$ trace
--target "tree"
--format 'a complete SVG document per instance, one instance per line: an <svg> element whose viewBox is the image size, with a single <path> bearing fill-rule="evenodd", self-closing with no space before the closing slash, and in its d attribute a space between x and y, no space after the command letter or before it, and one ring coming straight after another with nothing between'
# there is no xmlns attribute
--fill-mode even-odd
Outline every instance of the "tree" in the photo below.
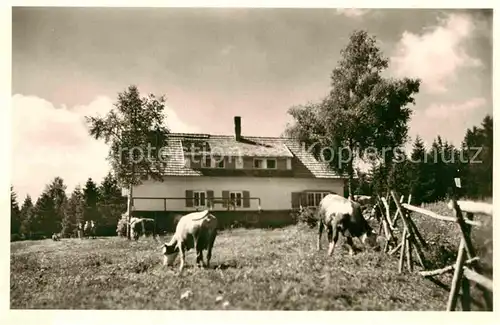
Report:
<svg viewBox="0 0 500 325"><path fill-rule="evenodd" d="M115 230L118 221L121 217L121 215L126 209L126 203L123 199L120 187L118 186L118 182L111 172L104 178L99 188L100 197L98 205L98 209L101 216L102 225L106 227L106 229L111 229Z"/></svg>
<svg viewBox="0 0 500 325"><path fill-rule="evenodd" d="M52 217L56 220L54 222L61 226L62 229L62 224L64 217L67 200L66 191L67 187L64 183L63 179L60 177L55 177L51 184L47 188L46 190L49 195L53 201L54 205L55 215Z"/></svg>
<svg viewBox="0 0 500 325"><path fill-rule="evenodd" d="M84 210L83 217L84 221L89 221L93 220L99 224L100 218L98 211L99 192L96 183L92 180L93 179L89 177L83 189L83 194Z"/></svg>
<svg viewBox="0 0 500 325"><path fill-rule="evenodd" d="M462 164L465 192L466 195L473 198L483 198L492 196L493 186L493 118L488 114L483 120L480 127L475 126L471 129L467 129L462 145L462 157L466 162Z"/></svg>
<svg viewBox="0 0 500 325"><path fill-rule="evenodd" d="M61 224L57 222L56 215L56 211L54 202L48 190L48 186L46 189L41 195L38 199L35 205L34 210L35 217L36 223L34 228L35 232L41 235L49 236L60 231Z"/></svg>
<svg viewBox="0 0 500 325"><path fill-rule="evenodd" d="M121 186L128 188L128 194L129 198L127 206L128 217L131 218L133 187L141 183L141 175L148 174L152 179L162 181L163 161L162 151L158 150L158 146L165 146L165 138L169 131L165 124L165 96L157 97L152 94L141 98L138 88L133 85L119 95L114 107L105 117L95 116L87 116L86 119L90 135L96 139L102 139L105 143L110 145L110 149L108 159ZM130 227L128 227L127 236L130 240ZM156 150L150 150L152 142ZM147 147L147 154L143 154ZM145 159L145 155L150 156Z"/></svg>
<svg viewBox="0 0 500 325"><path fill-rule="evenodd" d="M366 160L366 149L371 147L376 149L375 155L384 163L380 170L387 176L392 166L393 150L406 142L411 109L407 106L414 103L414 95L418 93L421 80L408 78L398 79L383 78L382 74L388 67L388 59L384 57L376 42L376 38L368 35L366 31L355 31L350 36L349 43L341 52L341 58L331 75L331 92L321 103L293 107L288 111L295 121L295 125L289 127L287 134L299 135L302 142L320 144L313 153L321 158L320 153L325 148L332 150L327 157L330 167L342 174L347 174L349 179L349 192L352 196L352 184L355 171L354 166L357 159Z"/></svg>
<svg viewBox="0 0 500 325"><path fill-rule="evenodd" d="M20 212L21 218L21 233L25 236L23 237L31 238L32 233L36 232L37 226L36 217L34 213L34 208L32 200L30 195L27 195L23 203Z"/></svg>
<svg viewBox="0 0 500 325"><path fill-rule="evenodd" d="M20 211L19 205L17 201L17 196L13 189L13 186L11 186L11 234L19 234L21 226Z"/></svg>
<svg viewBox="0 0 500 325"><path fill-rule="evenodd" d="M409 175L409 191L412 195L412 202L418 205L424 202L426 185L425 185L428 181L426 169L426 149L422 139L419 135L417 135L413 144L412 151L410 155L410 164L408 169Z"/></svg>
<svg viewBox="0 0 500 325"><path fill-rule="evenodd" d="M63 234L67 237L71 236L77 228L77 224L84 222L84 215L85 203L83 198L83 194L80 186L76 186L70 197L66 206L65 216L63 220L62 229Z"/></svg>

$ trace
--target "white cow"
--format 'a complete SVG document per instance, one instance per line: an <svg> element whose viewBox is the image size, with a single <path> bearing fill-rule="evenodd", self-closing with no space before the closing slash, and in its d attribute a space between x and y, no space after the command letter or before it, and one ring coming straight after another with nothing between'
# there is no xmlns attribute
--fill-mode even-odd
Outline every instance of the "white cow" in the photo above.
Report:
<svg viewBox="0 0 500 325"><path fill-rule="evenodd" d="M217 235L217 218L208 211L210 210L203 210L205 211L193 212L181 217L176 227L175 233L169 242L163 245L164 265L172 266L178 254L180 253L180 274L183 271L185 262L185 252L193 248L196 250L196 264L203 264L203 250L207 249L207 262L204 266L209 267L214 242Z"/></svg>
<svg viewBox="0 0 500 325"><path fill-rule="evenodd" d="M377 238L376 234L363 216L360 204L351 200L335 194L329 194L321 200L317 211L318 221L318 235L317 248L321 251L321 238L324 227L326 227L327 231L329 244L328 255L332 255L340 233L345 237L349 248L350 255L354 255L353 237L361 238L362 244L366 243L371 246L375 246Z"/></svg>

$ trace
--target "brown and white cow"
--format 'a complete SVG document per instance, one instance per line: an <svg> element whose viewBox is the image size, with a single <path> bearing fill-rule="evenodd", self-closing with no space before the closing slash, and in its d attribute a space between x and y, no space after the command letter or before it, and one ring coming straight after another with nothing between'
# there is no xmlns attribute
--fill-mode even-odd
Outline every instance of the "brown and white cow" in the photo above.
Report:
<svg viewBox="0 0 500 325"><path fill-rule="evenodd" d="M195 212L182 216L177 224L175 233L169 242L163 245L164 265L172 266L178 254L180 254L180 273L183 271L185 263L185 252L194 248L196 253L196 264L200 265L200 261L205 267L209 267L214 242L217 235L217 227L218 225L216 217L207 210ZM203 263L203 250L207 249L207 264Z"/></svg>
<svg viewBox="0 0 500 325"><path fill-rule="evenodd" d="M353 237L359 238L363 244L367 244L375 247L377 238L376 234L363 216L360 204L351 200L335 194L329 194L321 200L317 211L318 223L318 235L317 248L321 251L321 239L323 230L326 226L329 244L328 255L332 255L340 233L344 236L348 245L350 255L354 255Z"/></svg>

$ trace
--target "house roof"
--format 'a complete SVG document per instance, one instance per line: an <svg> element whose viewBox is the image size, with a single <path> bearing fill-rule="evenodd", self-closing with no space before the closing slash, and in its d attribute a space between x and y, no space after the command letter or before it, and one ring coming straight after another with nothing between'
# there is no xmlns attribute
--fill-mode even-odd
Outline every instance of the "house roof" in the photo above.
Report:
<svg viewBox="0 0 500 325"><path fill-rule="evenodd" d="M196 155L210 152L215 155L250 157L262 157L291 158L295 163L293 167L301 172L293 176L321 178L342 178L330 169L326 164L315 159L313 155L304 148L296 139L276 137L263 137L245 136L237 141L234 136L226 135L194 134L184 133L170 133L166 141L167 147L163 150L167 157L164 174L168 176L203 176L205 171L186 167L184 155L188 155L194 153Z"/></svg>

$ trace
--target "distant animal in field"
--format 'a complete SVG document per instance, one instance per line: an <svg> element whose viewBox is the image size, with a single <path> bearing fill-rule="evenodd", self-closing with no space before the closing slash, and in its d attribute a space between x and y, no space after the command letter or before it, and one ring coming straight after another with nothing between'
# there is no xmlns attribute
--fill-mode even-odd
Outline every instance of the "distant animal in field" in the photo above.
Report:
<svg viewBox="0 0 500 325"><path fill-rule="evenodd" d="M142 235L146 236L151 235L155 238L155 220L150 218L133 218L130 224L131 233L131 237L135 240L139 240L137 239Z"/></svg>
<svg viewBox="0 0 500 325"><path fill-rule="evenodd" d="M172 266L178 254L180 254L180 266L179 270L181 274L185 265L185 253L194 247L196 254L196 263L199 267L201 263L204 267L209 267L212 254L213 245L217 235L217 229L218 225L217 218L207 210L194 212L182 216L177 224L175 233L169 242L162 245L164 258L163 265ZM207 250L206 261L206 265L203 260L203 250Z"/></svg>
<svg viewBox="0 0 500 325"><path fill-rule="evenodd" d="M96 223L92 220L85 222L84 231L84 236L89 237L87 238L93 237L91 238L96 238Z"/></svg>
<svg viewBox="0 0 500 325"><path fill-rule="evenodd" d="M60 234L54 233L53 232L52 239L54 241L59 241L61 238Z"/></svg>
<svg viewBox="0 0 500 325"><path fill-rule="evenodd" d="M324 228L326 227L329 243L328 256L332 255L340 234L344 236L349 249L349 254L354 256L354 247L353 238L355 237L361 240L362 243L374 247L377 243L377 236L362 214L361 207L359 203L335 194L329 194L321 200L317 210L318 224L318 234L317 249L321 251L321 239Z"/></svg>

